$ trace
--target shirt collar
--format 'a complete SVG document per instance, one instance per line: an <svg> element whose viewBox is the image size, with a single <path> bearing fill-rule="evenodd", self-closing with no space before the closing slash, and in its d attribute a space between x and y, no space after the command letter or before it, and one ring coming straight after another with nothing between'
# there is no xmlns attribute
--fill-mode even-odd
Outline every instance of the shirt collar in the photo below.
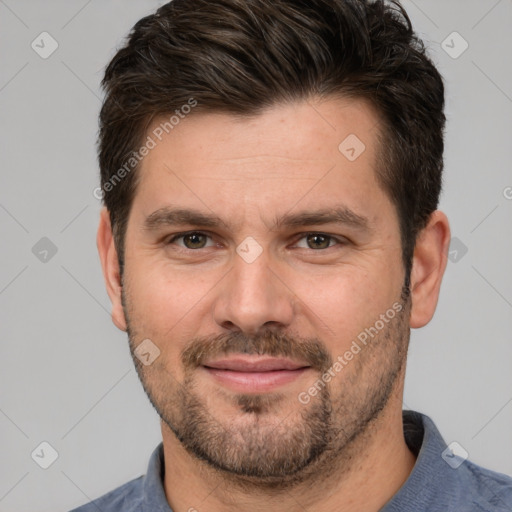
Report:
<svg viewBox="0 0 512 512"><path fill-rule="evenodd" d="M150 458L146 475L144 478L143 495L143 512L172 512L166 497L163 484L164 478L164 458L163 441L154 450Z"/></svg>
<svg viewBox="0 0 512 512"><path fill-rule="evenodd" d="M413 411L405 410L403 414L404 436L409 449L418 457L411 473L399 490L381 510L381 512L397 512L405 510L415 510L419 503L429 505L429 510L457 510L456 504L460 501L461 487L458 483L460 475L442 458L447 446L439 431L432 420L426 415Z"/></svg>

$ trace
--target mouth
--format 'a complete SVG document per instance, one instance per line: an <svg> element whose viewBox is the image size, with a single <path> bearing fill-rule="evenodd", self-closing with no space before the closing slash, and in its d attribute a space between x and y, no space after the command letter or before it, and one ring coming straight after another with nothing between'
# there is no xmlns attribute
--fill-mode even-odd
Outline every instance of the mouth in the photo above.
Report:
<svg viewBox="0 0 512 512"><path fill-rule="evenodd" d="M305 363L283 358L255 357L238 356L236 357L228 358L206 362L202 367L215 381L235 391L244 392L264 392L273 390L278 387L296 380L311 367Z"/></svg>

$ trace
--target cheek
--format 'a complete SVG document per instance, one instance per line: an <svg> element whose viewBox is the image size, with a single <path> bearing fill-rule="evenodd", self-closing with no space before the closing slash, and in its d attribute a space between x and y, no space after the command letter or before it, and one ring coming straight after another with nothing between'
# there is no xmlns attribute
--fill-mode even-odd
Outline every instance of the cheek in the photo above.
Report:
<svg viewBox="0 0 512 512"><path fill-rule="evenodd" d="M333 348L337 352L344 350L361 331L370 326L374 325L375 321L390 308L400 295L395 276L388 272L385 276L381 268L370 269L351 265L346 265L324 271L308 277L305 273L294 275L290 287L298 297L299 314L305 316L314 327L315 333Z"/></svg>
<svg viewBox="0 0 512 512"><path fill-rule="evenodd" d="M169 268L165 265L155 264L140 266L139 271L134 271L130 274L129 287L132 320L136 328L140 327L157 338L164 336L175 336L183 331L192 318L197 318L197 314L204 314L204 307L208 293L213 286L208 276L200 275L196 272L191 273ZM131 270L136 270L134 265Z"/></svg>

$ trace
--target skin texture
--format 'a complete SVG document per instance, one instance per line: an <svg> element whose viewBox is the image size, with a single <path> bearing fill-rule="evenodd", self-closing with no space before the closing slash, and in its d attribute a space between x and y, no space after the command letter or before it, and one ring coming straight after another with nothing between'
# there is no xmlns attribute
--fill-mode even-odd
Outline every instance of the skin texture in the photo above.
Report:
<svg viewBox="0 0 512 512"><path fill-rule="evenodd" d="M141 166L141 177L128 222L125 246L125 269L122 283L107 212L102 210L97 240L115 325L129 334L130 347L143 386L161 418L166 470L164 488L173 511L274 510L379 511L409 476L416 459L404 443L401 414L405 363L410 330L427 324L435 312L450 239L449 223L443 213L436 210L417 240L413 262L410 302L403 293L404 276L397 211L376 180L378 117L369 104L351 99L332 98L277 106L244 121L225 114L194 114L185 119L146 156ZM283 356L309 367L297 378L263 392L240 392L219 381L201 365L221 356L241 354ZM367 219L365 229L352 223L302 223L288 227L273 222L281 216L343 207ZM147 223L147 218L166 206L191 209L220 218L218 225ZM352 133L364 143L366 149L352 162L337 147ZM136 347L147 338L161 353L150 365L143 365L134 354ZM332 377L314 392L308 392L330 367ZM372 326L378 331L363 345L357 336ZM185 232L200 232L195 237L173 238ZM340 371L332 368L341 356L344 362ZM257 256L249 263L245 255Z"/></svg>

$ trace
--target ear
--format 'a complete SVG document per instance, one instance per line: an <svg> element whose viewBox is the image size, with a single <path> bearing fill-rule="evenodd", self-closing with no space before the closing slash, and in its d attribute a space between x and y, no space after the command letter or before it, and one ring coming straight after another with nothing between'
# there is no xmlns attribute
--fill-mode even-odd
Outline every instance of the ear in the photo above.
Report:
<svg viewBox="0 0 512 512"><path fill-rule="evenodd" d="M115 325L122 331L126 331L127 326L121 300L122 286L117 251L115 246L111 228L110 219L108 210L104 207L101 211L100 216L100 220L97 235L97 245L102 267L107 291L112 303L112 319Z"/></svg>
<svg viewBox="0 0 512 512"><path fill-rule="evenodd" d="M411 284L412 306L410 321L411 328L419 328L424 326L432 319L437 305L442 278L445 272L450 241L450 229L448 219L443 212L436 210L431 216L427 225L419 234L415 246L411 276Z"/></svg>

